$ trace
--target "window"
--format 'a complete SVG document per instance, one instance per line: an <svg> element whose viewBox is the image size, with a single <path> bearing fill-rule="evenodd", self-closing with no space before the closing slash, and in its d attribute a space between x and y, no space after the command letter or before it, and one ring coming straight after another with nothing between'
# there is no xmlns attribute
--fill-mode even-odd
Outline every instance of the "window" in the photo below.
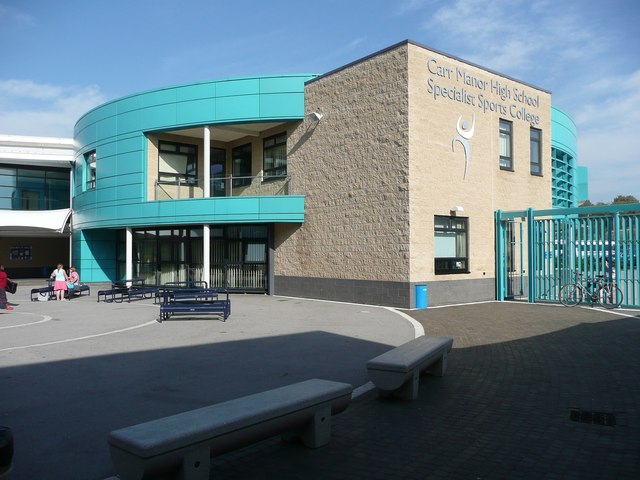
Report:
<svg viewBox="0 0 640 480"><path fill-rule="evenodd" d="M234 188L251 184L251 163L252 151L251 144L246 144L241 146L237 147L232 150L232 172L233 180L232 185Z"/></svg>
<svg viewBox="0 0 640 480"><path fill-rule="evenodd" d="M69 171L62 169L54 169L39 167L20 167L0 165L0 209L27 210L44 210L69 208L69 188L70 184Z"/></svg>
<svg viewBox="0 0 640 480"><path fill-rule="evenodd" d="M500 138L500 169L513 171L512 142L512 122L501 119L499 124Z"/></svg>
<svg viewBox="0 0 640 480"><path fill-rule="evenodd" d="M468 256L468 218L460 217L436 216L434 218L435 231L434 248L435 274L452 274L469 273Z"/></svg>
<svg viewBox="0 0 640 480"><path fill-rule="evenodd" d="M541 139L541 130L534 128L530 128L530 174L535 175L542 176Z"/></svg>
<svg viewBox="0 0 640 480"><path fill-rule="evenodd" d="M93 151L85 154L85 190L96 189L96 151Z"/></svg>
<svg viewBox="0 0 640 480"><path fill-rule="evenodd" d="M219 148L212 148L210 158L210 180L211 184L210 189L212 196L225 196L226 178L225 180L226 172L226 153L225 149Z"/></svg>
<svg viewBox="0 0 640 480"><path fill-rule="evenodd" d="M197 183L197 146L193 145L163 141L159 141L159 162L158 166L159 178L159 182L179 185L183 184L194 185Z"/></svg>
<svg viewBox="0 0 640 480"><path fill-rule="evenodd" d="M281 133L264 139L263 148L263 174L265 179L276 177L286 176L287 172L287 160L286 141L287 139L286 132Z"/></svg>

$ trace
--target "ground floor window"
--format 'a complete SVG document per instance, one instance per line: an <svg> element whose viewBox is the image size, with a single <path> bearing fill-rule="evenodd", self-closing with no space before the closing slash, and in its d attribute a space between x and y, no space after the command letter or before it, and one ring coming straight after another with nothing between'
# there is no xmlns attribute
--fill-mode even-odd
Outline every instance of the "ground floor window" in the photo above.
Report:
<svg viewBox="0 0 640 480"><path fill-rule="evenodd" d="M270 230L269 225L237 225L215 226L210 227L210 286L214 288L225 288L237 291L268 292L268 250ZM188 227L155 229L137 229L133 231L133 276L144 279L147 284L160 285L170 282L199 281L203 280L203 228L199 226ZM118 278L124 279L126 275L125 248L125 233L123 229L119 234L117 256Z"/></svg>
<svg viewBox="0 0 640 480"><path fill-rule="evenodd" d="M435 216L434 221L435 229L434 248L435 274L448 274L469 273L468 244L468 218L451 216Z"/></svg>
<svg viewBox="0 0 640 480"><path fill-rule="evenodd" d="M143 229L133 231L133 276L137 278L143 278L147 284L162 285L169 282L179 282L201 280L202 276L203 228L199 227L185 228ZM125 278L121 273L120 277Z"/></svg>
<svg viewBox="0 0 640 480"><path fill-rule="evenodd" d="M267 260L269 229L267 225L234 225L232 226L211 227L211 253L210 257L211 267L211 284L234 290L259 291L267 291L268 283L268 264Z"/></svg>

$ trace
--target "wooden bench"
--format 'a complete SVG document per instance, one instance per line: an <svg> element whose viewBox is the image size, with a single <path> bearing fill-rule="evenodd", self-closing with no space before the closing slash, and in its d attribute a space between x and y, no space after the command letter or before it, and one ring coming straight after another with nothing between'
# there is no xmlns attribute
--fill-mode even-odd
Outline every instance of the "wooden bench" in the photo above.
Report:
<svg viewBox="0 0 640 480"><path fill-rule="evenodd" d="M231 310L231 305L228 291L223 289L197 288L163 288L160 292L162 298L162 302L160 306L160 321L166 320L175 315L194 315L213 314L222 316L224 322L230 316ZM219 298L223 294L226 298Z"/></svg>
<svg viewBox="0 0 640 480"><path fill-rule="evenodd" d="M316 448L329 444L331 433L331 416L346 409L351 399L352 385L319 379L312 379L298 383L136 425L111 432L108 439L112 461L121 480L138 480L156 475L183 480L209 479L210 458L276 435L284 435L285 439L300 438L307 447Z"/></svg>
<svg viewBox="0 0 640 480"><path fill-rule="evenodd" d="M447 355L453 344L453 337L433 337L421 336L389 351L367 362L368 376L378 389L381 396L394 395L407 400L415 400L418 396L419 377L421 372L429 370L431 374L441 376L445 374Z"/></svg>

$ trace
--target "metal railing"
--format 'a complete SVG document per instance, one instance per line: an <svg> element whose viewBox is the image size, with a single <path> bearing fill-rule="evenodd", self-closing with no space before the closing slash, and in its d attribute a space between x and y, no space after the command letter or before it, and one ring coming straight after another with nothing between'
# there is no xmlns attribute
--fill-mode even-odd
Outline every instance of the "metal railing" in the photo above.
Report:
<svg viewBox="0 0 640 480"><path fill-rule="evenodd" d="M293 177L289 175L273 177L260 176L235 176L215 177L211 179L210 192L210 197L257 196L269 196L292 195L296 194L293 188ZM200 178L192 180L185 180L180 178L171 181L155 180L155 200L171 200L191 198L204 198L204 179Z"/></svg>

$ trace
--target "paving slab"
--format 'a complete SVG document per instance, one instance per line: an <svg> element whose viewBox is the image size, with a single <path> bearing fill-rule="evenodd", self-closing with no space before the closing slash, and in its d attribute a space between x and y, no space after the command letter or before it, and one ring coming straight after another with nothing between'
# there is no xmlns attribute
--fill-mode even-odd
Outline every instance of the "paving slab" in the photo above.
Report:
<svg viewBox="0 0 640 480"><path fill-rule="evenodd" d="M274 439L213 459L212 468L216 479L345 479L350 478L385 479L640 479L640 428L638 410L640 403L640 318L636 312L616 313L593 309L492 302L484 304L452 307L409 312L424 325L427 335L450 335L454 337L454 347L449 356L446 375L442 378L426 376L421 379L418 400L410 402L393 399L379 400L373 391L355 400L347 410L334 419L332 442L318 451L285 444ZM570 414L575 411L612 413L617 420L614 426L573 421Z"/></svg>

